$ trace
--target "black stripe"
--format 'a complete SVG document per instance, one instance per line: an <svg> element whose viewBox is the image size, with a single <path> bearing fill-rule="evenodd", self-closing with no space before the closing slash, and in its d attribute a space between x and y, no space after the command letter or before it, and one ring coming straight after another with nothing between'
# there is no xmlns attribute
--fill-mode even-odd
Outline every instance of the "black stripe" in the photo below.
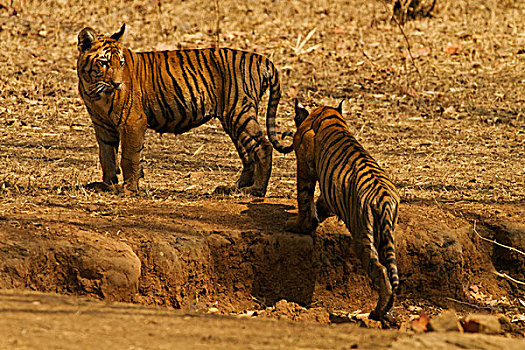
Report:
<svg viewBox="0 0 525 350"><path fill-rule="evenodd" d="M205 104L206 100L213 100L214 91L210 88L209 81L214 78L209 75L205 76L203 73L203 64L205 67L206 63L201 61L200 55L202 52L202 50L195 50L194 52L196 64L195 68L195 72L199 77L200 81L199 86L203 86L206 91L206 99L201 93L201 109L202 117L204 117L206 113L205 112Z"/></svg>
<svg viewBox="0 0 525 350"><path fill-rule="evenodd" d="M195 90L191 89L193 90L192 96L192 100L194 105L194 109L192 111L192 122L197 120L197 116L198 110L198 102L196 96L201 94L200 93L200 86L197 79L196 74L196 69L194 65L192 57L191 58L190 53L194 53L194 51L183 51L186 55L187 59L187 71L193 81Z"/></svg>
<svg viewBox="0 0 525 350"><path fill-rule="evenodd" d="M187 109L183 91L174 75L171 73L170 68L169 56L167 51L163 51L166 67L166 73L171 79L174 92L174 100L177 106L178 111L180 120L177 122L173 128L173 132L177 134L182 133L184 129L180 129L182 125L187 118Z"/></svg>
<svg viewBox="0 0 525 350"><path fill-rule="evenodd" d="M104 140L100 137L98 140L104 144L108 145L112 147L118 147L119 143L119 141L117 140L108 140L110 141Z"/></svg>
<svg viewBox="0 0 525 350"><path fill-rule="evenodd" d="M167 88L164 80L162 76L163 68L160 60L155 59L154 63L155 63L157 69L157 73L156 86L158 91L154 94L157 96L158 101L160 96L160 101L159 105L163 111L164 123L165 124L160 127L159 131L163 131L167 130L169 123L173 121L175 118L174 112L170 104L167 99L165 92L167 92Z"/></svg>
<svg viewBox="0 0 525 350"><path fill-rule="evenodd" d="M92 119L93 124L98 127L110 133L114 134L118 134L117 130L110 124L108 124L103 121L99 119L95 120ZM103 123L100 123L101 122Z"/></svg>

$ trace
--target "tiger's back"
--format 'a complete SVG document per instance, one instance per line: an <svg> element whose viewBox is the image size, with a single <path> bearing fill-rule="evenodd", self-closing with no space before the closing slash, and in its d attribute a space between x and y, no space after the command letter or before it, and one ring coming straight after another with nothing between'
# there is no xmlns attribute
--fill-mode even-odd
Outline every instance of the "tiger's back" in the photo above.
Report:
<svg viewBox="0 0 525 350"><path fill-rule="evenodd" d="M382 321L393 305L393 294L399 283L393 236L393 232L396 224L399 198L395 187L378 164L349 131L339 108L321 107L309 113L296 105L296 122L299 126L293 140L297 158L297 179L299 214L296 220L288 223L288 229L298 232L307 232L313 230L319 222L331 215L336 215L344 221L353 238L353 248L365 268L372 279L379 294L379 301L371 317ZM320 197L315 205L313 199L315 185L319 181Z"/></svg>
<svg viewBox="0 0 525 350"><path fill-rule="evenodd" d="M274 95L279 88L278 74L274 65L269 59L258 54L224 48L219 49L209 48L135 53L127 49L133 71L132 75L136 78L136 84L141 90L143 107L148 119L148 126L156 131L180 134L207 121L213 117L222 117L229 131L235 129L234 120L228 119L240 105L257 107L262 96L270 85L273 89Z"/></svg>
<svg viewBox="0 0 525 350"><path fill-rule="evenodd" d="M329 206L332 212L350 226L349 230L353 232L357 230L368 207L380 210L382 203L387 203L397 210L399 199L396 189L383 170L368 152L362 146L349 131L343 119L333 109L327 108L319 114L312 112L315 118L310 121L314 132L314 157L315 171L318 177L319 184L324 200Z"/></svg>

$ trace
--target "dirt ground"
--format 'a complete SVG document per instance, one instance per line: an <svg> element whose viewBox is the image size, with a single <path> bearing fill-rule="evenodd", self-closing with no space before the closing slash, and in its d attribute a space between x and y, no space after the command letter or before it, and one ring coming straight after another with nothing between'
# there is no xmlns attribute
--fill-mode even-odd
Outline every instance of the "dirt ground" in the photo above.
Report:
<svg viewBox="0 0 525 350"><path fill-rule="evenodd" d="M428 348L435 349L495 349L518 350L523 348L523 341L491 335L449 333L429 333L416 335L390 330L363 329L349 324L326 325L257 319L246 317L221 316L161 308L148 307L122 303L103 303L84 298L74 298L52 294L0 291L0 348L5 349L398 349Z"/></svg>
<svg viewBox="0 0 525 350"><path fill-rule="evenodd" d="M338 333L354 332L353 325L332 325L349 322L373 329L379 326L365 319L377 300L366 274L348 248L350 238L341 223L329 218L311 237L284 232L284 221L295 213L295 156L274 153L273 170L267 195L263 200L237 194L222 196L212 194L217 185L234 183L242 167L232 143L216 120L179 136L148 133L143 157L144 174L139 195L130 197L87 191L84 185L102 179L95 136L77 89L76 62L76 36L87 25L103 33L112 33L126 22L125 44L135 50L205 47L216 45L259 52L271 57L281 72L283 95L278 112L278 131L293 131L292 98L297 96L309 109L322 104L335 105L345 97L344 114L351 130L391 176L402 197L396 243L401 282L395 306L401 334L412 333L413 321L424 314L431 318L453 308L460 317L475 312L491 313L501 318L505 335L522 339L525 326L525 293L522 285L496 275L495 271L525 282L525 260L521 254L482 240L478 235L525 251L525 24L525 4L520 1L439 1L432 17L408 21L401 30L390 18L389 8L379 1L219 1L218 13L214 2L119 1L109 5L102 1L0 1L0 282L5 310L15 308L20 289L163 307L159 312L177 315L173 328L184 328L184 320L208 320L206 332L226 328L232 318L192 316L207 312L261 319L259 332L275 332L276 325L266 319L286 319L298 322L289 326L310 337L325 331L344 341ZM23 315L40 316L39 305L19 301L26 307ZM392 333L376 331L386 348ZM105 320L119 322L118 315L107 311ZM68 305L78 301L48 296ZM270 342L267 348L290 345ZM125 304L134 310L151 310ZM56 314L45 313L46 322Z"/></svg>

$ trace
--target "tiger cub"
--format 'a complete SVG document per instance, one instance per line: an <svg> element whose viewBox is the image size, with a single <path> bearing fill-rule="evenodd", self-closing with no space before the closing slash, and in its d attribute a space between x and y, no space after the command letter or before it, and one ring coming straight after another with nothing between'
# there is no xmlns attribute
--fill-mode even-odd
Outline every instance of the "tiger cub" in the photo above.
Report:
<svg viewBox="0 0 525 350"><path fill-rule="evenodd" d="M276 136L275 117L281 94L279 75L275 66L269 59L257 54L230 49L202 49L146 52L134 52L123 46L121 40L125 30L124 24L119 31L110 36L98 35L92 28L85 28L78 34L78 51L77 72L79 79L79 90L94 125L103 177L103 188L119 188L117 176L119 170L116 161L119 145L121 146L121 165L124 181L123 188L126 193L136 191L141 173L140 162L146 129L150 128L162 133L181 134L214 118L218 118L233 142L242 161L243 170L234 187L219 186L218 191L227 191L238 188L255 196L265 196L271 172L273 148L282 153L290 153L293 149L292 145L286 147L280 144ZM268 141L257 121L257 113L260 100L268 88L269 96L266 118Z"/></svg>
<svg viewBox="0 0 525 350"><path fill-rule="evenodd" d="M391 322L389 312L393 306L394 294L399 282L393 239L393 233L397 220L399 197L394 186L374 159L359 143L350 132L342 116L342 102L337 108L319 107L310 113L295 100L295 121L297 128L294 138L293 145L297 160L297 179L298 217L287 222L287 230L300 233L307 233L315 230L319 222L334 214L344 221L352 236L352 248L361 261L379 294L379 299L375 308L370 315L371 319ZM321 194L314 205L314 189L318 180Z"/></svg>

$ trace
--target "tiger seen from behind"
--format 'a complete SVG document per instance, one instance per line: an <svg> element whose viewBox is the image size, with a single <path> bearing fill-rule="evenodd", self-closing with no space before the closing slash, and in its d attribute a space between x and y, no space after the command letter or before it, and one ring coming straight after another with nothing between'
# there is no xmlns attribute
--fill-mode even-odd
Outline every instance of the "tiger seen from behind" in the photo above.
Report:
<svg viewBox="0 0 525 350"><path fill-rule="evenodd" d="M297 160L297 186L298 216L286 222L286 229L293 232L306 233L314 231L318 224L330 216L335 215L344 222L352 237L352 248L362 263L379 295L377 305L369 317L382 322L384 327L395 321L389 311L393 308L394 295L399 283L393 236L394 229L397 221L399 197L394 186L374 159L360 144L350 132L342 116L342 102L337 108L319 107L310 113L295 100L295 121L297 128L294 138L293 145ZM319 182L320 194L316 202L313 201L316 182Z"/></svg>
<svg viewBox="0 0 525 350"><path fill-rule="evenodd" d="M242 161L243 170L235 186L219 186L215 191L226 193L236 188L255 196L265 196L271 172L273 147L281 153L290 153L294 147L281 145L276 137L275 117L281 94L278 70L269 59L258 54L224 48L197 49L144 52L134 52L122 45L122 39L125 29L124 24L119 31L110 36L98 35L92 28L85 28L78 34L78 49L77 72L79 79L79 90L94 125L103 177L101 188L122 190L126 193L137 192L139 180L142 175L140 163L146 129L150 128L162 133L180 134L205 123L214 117L219 119L224 129L233 142ZM257 121L258 105L266 90L269 90L266 124L269 143ZM121 157L120 167L123 173L123 186L118 185L118 173L117 156L120 145Z"/></svg>

